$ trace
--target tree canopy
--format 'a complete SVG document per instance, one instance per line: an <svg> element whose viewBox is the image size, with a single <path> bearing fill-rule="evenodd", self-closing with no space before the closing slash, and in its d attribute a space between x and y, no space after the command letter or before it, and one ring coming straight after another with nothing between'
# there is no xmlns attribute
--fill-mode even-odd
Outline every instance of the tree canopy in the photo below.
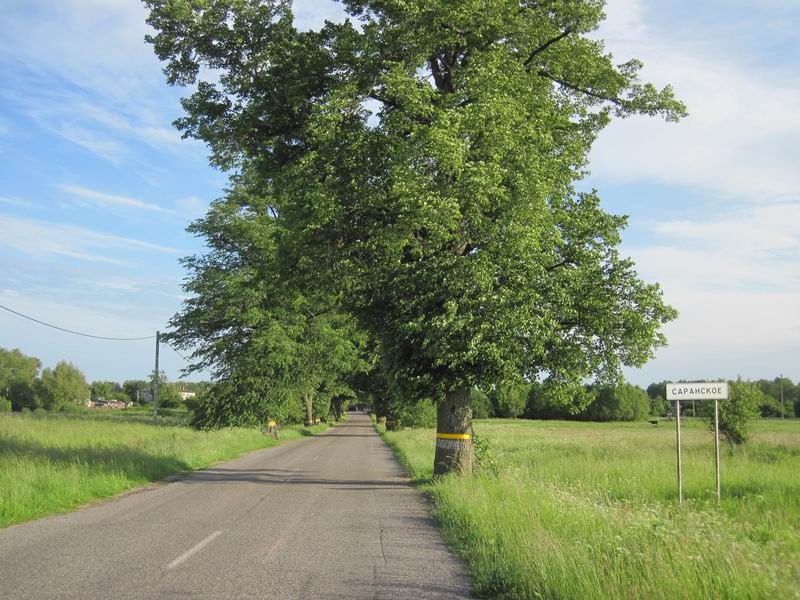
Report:
<svg viewBox="0 0 800 600"><path fill-rule="evenodd" d="M82 372L70 362L60 361L53 369L45 368L42 372L39 382L39 396L45 409L50 410L69 410L89 399L90 395L90 389Z"/></svg>
<svg viewBox="0 0 800 600"><path fill-rule="evenodd" d="M600 421L640 421L648 418L650 405L647 393L639 387L626 383L615 386L600 386L592 390L593 398L586 411L586 416L589 420Z"/></svg>
<svg viewBox="0 0 800 600"><path fill-rule="evenodd" d="M639 79L640 63L634 59L617 65L593 33L603 18L601 0L343 0L350 18L309 32L295 29L290 3L279 0L146 0L156 35L149 37L171 83L197 87L182 103L187 114L176 123L185 135L207 142L213 163L258 192L255 203L245 198L240 210L253 213L252 223L269 214L281 234L273 238L279 267L270 278L304 296L321 289L332 291L337 305L378 341L389 389L411 400L430 397L440 403L439 432L464 436L470 427L470 389L521 378L575 385L589 377L615 381L623 365L641 366L665 340L658 328L677 314L663 303L659 286L640 281L631 262L617 250L626 218L605 213L595 192L577 192L576 183L585 176L591 143L611 118L643 113L676 120L686 112L669 87L660 89ZM469 468L472 446L448 441L437 455L437 472ZM212 243L219 238L214 226L202 232Z"/></svg>
<svg viewBox="0 0 800 600"><path fill-rule="evenodd" d="M308 288L306 293L280 276L284 258L278 254L279 225L265 203L240 180L225 198L215 203L206 217L193 224L189 230L206 239L210 250L204 254L183 260L192 276L184 288L193 295L171 322L173 332L163 337L182 348L192 348L194 362L190 370L210 369L218 383L204 395L195 410L195 424L206 428L224 425L257 425L272 417L281 421L298 419L302 407L308 422L313 414L325 416L332 399L353 394L345 379L361 368L364 339L351 317L339 310L334 297L323 289Z"/></svg>
<svg viewBox="0 0 800 600"><path fill-rule="evenodd" d="M24 408L37 408L37 402L35 388L35 383L42 364L38 358L27 356L18 349L9 350L4 348L0 348L0 394L10 401L14 410L20 410Z"/></svg>

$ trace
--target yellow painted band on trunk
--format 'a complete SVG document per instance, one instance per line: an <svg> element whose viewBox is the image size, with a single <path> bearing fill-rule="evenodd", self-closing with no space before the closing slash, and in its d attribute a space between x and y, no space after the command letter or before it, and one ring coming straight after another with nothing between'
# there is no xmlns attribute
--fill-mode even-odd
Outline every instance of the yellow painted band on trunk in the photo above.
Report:
<svg viewBox="0 0 800 600"><path fill-rule="evenodd" d="M471 434L457 434L441 433L437 433L437 439L461 439L466 440L471 439Z"/></svg>

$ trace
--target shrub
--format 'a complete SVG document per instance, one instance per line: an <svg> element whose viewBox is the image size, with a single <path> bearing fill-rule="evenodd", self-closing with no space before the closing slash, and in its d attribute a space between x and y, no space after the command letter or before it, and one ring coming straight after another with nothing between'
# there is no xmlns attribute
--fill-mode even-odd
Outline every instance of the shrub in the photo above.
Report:
<svg viewBox="0 0 800 600"><path fill-rule="evenodd" d="M391 428L435 428L437 420L437 407L432 398L413 399L401 396L388 390L385 394L373 396L372 400L374 412L380 417L385 417L390 423Z"/></svg>
<svg viewBox="0 0 800 600"><path fill-rule="evenodd" d="M755 384L739 380L730 383L729 390L729 399L719 401L719 424L720 434L733 445L742 445L748 440L750 422L760 416L760 407L765 399L765 395ZM713 402L702 402L702 413L709 427L713 432L714 426Z"/></svg>
<svg viewBox="0 0 800 600"><path fill-rule="evenodd" d="M399 427L410 428L432 428L436 427L437 417L437 408L432 399L425 399L413 404L403 404L397 403L394 407L391 416L397 423Z"/></svg>
<svg viewBox="0 0 800 600"><path fill-rule="evenodd" d="M477 470L496 475L500 470L500 464L488 439L475 433L473 440L475 455L475 466Z"/></svg>
<svg viewBox="0 0 800 600"><path fill-rule="evenodd" d="M0 413L9 412L13 411L12 410L12 405L10 400L9 400L4 397L0 396Z"/></svg>

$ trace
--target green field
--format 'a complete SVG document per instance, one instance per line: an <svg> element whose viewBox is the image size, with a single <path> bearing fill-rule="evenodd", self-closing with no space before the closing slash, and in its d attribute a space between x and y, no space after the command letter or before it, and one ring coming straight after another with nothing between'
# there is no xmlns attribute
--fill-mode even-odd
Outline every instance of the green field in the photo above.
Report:
<svg viewBox="0 0 800 600"><path fill-rule="evenodd" d="M124 410L70 414L0 414L0 527L72 509L87 502L107 497L179 472L205 467L215 462L233 458L243 453L279 443L255 429L227 429L210 432L201 432L171 424L185 420L181 414L160 415L158 428L144 423L148 418L140 409ZM302 437L325 429L325 425L307 429L293 425L281 429L281 442Z"/></svg>
<svg viewBox="0 0 800 600"><path fill-rule="evenodd" d="M800 421L762 421L754 425L755 435L746 448L732 449L722 443L722 504L715 499L713 437L700 422L686 422L684 441L685 503L677 505L674 428L668 422L655 426L645 423L593 423L511 420L486 420L475 423L478 437L489 441L490 453L474 477L449 477L430 483L435 438L432 430L408 430L384 433L385 438L398 452L412 477L432 496L447 542L468 561L475 591L486 598L800 598Z"/></svg>

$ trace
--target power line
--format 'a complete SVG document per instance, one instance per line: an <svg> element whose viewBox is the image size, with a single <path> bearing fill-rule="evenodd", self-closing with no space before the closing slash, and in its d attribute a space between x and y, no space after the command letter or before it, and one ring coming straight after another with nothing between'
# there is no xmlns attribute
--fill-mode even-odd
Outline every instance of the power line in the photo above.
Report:
<svg viewBox="0 0 800 600"><path fill-rule="evenodd" d="M0 308L1 308L18 316L51 328L72 334L89 338L114 341L135 341L146 340L155 338L154 335L140 337L124 338L101 336L94 335L76 331L57 326L37 319L21 313L0 304Z"/></svg>
<svg viewBox="0 0 800 600"><path fill-rule="evenodd" d="M186 357L171 345L167 342L166 342L162 339L161 341L181 358L186 362L190 362Z"/></svg>

